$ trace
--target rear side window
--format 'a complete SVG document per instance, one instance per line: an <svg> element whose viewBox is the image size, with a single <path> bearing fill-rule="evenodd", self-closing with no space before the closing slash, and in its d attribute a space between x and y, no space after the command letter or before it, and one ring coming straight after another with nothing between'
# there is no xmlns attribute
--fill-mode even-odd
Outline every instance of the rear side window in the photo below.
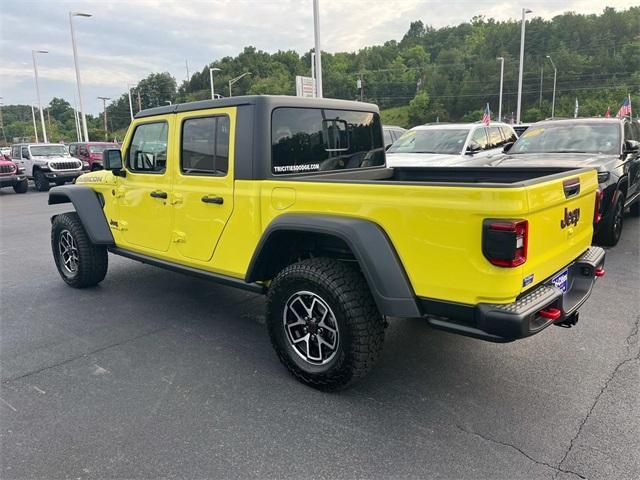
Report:
<svg viewBox="0 0 640 480"><path fill-rule="evenodd" d="M225 115L189 119L185 120L182 127L181 171L185 174L191 174L226 175L228 171L229 155L229 117Z"/></svg>
<svg viewBox="0 0 640 480"><path fill-rule="evenodd" d="M486 132L484 128L478 127L473 133L470 142L475 142L479 146L481 150L487 149L488 143Z"/></svg>
<svg viewBox="0 0 640 480"><path fill-rule="evenodd" d="M76 144L72 144L70 145L69 146L69 151L70 155L75 156L76 154L77 149L77 145Z"/></svg>
<svg viewBox="0 0 640 480"><path fill-rule="evenodd" d="M128 166L131 171L141 173L162 173L166 170L167 152L168 124L165 122L157 122L155 123L141 124L136 127L128 152L127 159Z"/></svg>
<svg viewBox="0 0 640 480"><path fill-rule="evenodd" d="M16 146L15 145L12 149L11 157L14 159L20 159L20 147Z"/></svg>
<svg viewBox="0 0 640 480"><path fill-rule="evenodd" d="M370 112L304 108L276 108L272 114L272 173L277 174L320 171L330 171L381 166L385 163L384 147L381 124L378 114Z"/></svg>
<svg viewBox="0 0 640 480"><path fill-rule="evenodd" d="M500 128L497 126L489 127L489 148L495 148L499 147L504 144Z"/></svg>

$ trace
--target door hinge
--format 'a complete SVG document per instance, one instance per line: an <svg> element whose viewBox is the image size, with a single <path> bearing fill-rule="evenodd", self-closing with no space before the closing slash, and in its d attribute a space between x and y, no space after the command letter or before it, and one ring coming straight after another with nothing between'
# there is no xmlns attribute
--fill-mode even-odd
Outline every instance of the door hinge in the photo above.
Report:
<svg viewBox="0 0 640 480"><path fill-rule="evenodd" d="M174 231L173 234L173 242L176 243L185 243L186 241L186 234L183 232L178 231Z"/></svg>
<svg viewBox="0 0 640 480"><path fill-rule="evenodd" d="M183 202L183 195L178 193L172 195L172 199L170 203L172 205L182 204Z"/></svg>

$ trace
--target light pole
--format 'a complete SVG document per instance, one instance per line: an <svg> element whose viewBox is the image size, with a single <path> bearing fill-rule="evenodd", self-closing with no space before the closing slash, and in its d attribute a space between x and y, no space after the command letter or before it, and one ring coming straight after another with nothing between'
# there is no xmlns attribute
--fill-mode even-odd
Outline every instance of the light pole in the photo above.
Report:
<svg viewBox="0 0 640 480"><path fill-rule="evenodd" d="M497 61L498 60L501 62L500 73L500 86L499 101L498 122L502 122L502 103L503 91L504 69L504 57L497 57Z"/></svg>
<svg viewBox="0 0 640 480"><path fill-rule="evenodd" d="M319 7L319 0L313 0L314 31L315 49L315 67L316 89L316 97L321 98L323 97L322 80L321 50L320 43L320 30Z"/></svg>
<svg viewBox="0 0 640 480"><path fill-rule="evenodd" d="M557 70L555 64L552 59L550 55L547 55L546 58L548 58L551 63L554 70L554 82L553 86L552 107L552 119L554 118L555 112L555 102L556 90Z"/></svg>
<svg viewBox="0 0 640 480"><path fill-rule="evenodd" d="M104 123L105 137L105 141L108 141L108 125L107 120L106 101L111 99L109 98L111 97L100 97L99 95L98 99L103 101L103 115Z"/></svg>
<svg viewBox="0 0 640 480"><path fill-rule="evenodd" d="M516 123L520 124L521 112L522 88L523 76L524 49L525 39L525 18L526 14L532 12L530 9L522 8L521 33L520 57L519 62L519 76L518 85L517 106Z"/></svg>
<svg viewBox="0 0 640 480"><path fill-rule="evenodd" d="M74 118L76 130L77 140L79 142L83 141L82 140L81 126L80 123L78 116L78 111L77 98L75 92L73 96L74 98Z"/></svg>
<svg viewBox="0 0 640 480"><path fill-rule="evenodd" d="M48 141L44 119L43 110L41 100L39 85L38 69L37 68L36 54L40 53L43 54L47 54L49 51L41 50L32 50L32 54L34 71L36 90L39 109L42 129L44 142L48 144Z"/></svg>
<svg viewBox="0 0 640 480"><path fill-rule="evenodd" d="M229 97L233 96L232 95L232 93L231 86L238 81L244 77L244 76L251 75L251 72L246 72L242 74L230 80L229 80L228 84L229 92Z"/></svg>
<svg viewBox="0 0 640 480"><path fill-rule="evenodd" d="M73 17L77 16L84 17L91 17L91 14L70 11L69 14L70 28L76 74L78 94L81 117L84 136L84 140L88 143L89 139L86 118L83 102L81 80L78 59L77 47L75 39L75 35L73 21Z"/></svg>
<svg viewBox="0 0 640 480"><path fill-rule="evenodd" d="M39 143L37 128L36 118L35 111L33 104L31 104L31 108L32 114L33 125L35 137L35 142L38 143Z"/></svg>
<svg viewBox="0 0 640 480"><path fill-rule="evenodd" d="M214 85L213 76L213 72L216 71L221 71L221 68L211 67L209 68L210 78L210 83L211 95L211 99L215 99Z"/></svg>

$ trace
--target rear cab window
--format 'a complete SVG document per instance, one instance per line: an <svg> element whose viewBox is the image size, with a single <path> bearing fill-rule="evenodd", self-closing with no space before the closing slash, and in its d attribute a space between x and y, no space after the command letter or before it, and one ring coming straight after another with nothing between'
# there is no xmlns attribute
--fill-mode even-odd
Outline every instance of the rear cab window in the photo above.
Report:
<svg viewBox="0 0 640 480"><path fill-rule="evenodd" d="M228 115L216 115L207 117L187 118L182 125L181 172L186 175L209 175L224 176L228 173L229 157L229 142L230 120Z"/></svg>
<svg viewBox="0 0 640 480"><path fill-rule="evenodd" d="M378 113L368 112L310 108L281 107L273 110L272 115L271 139L272 149L272 173L276 175L325 171L333 171L384 166L385 162L384 144L380 119Z"/></svg>

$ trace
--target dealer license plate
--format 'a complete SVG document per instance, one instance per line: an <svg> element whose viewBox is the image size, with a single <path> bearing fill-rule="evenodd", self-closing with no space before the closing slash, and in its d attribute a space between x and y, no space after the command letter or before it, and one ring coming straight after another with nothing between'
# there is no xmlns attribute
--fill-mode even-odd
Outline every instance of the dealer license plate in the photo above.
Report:
<svg viewBox="0 0 640 480"><path fill-rule="evenodd" d="M558 288L564 293L566 293L568 286L568 268L555 275L551 280L551 283Z"/></svg>

